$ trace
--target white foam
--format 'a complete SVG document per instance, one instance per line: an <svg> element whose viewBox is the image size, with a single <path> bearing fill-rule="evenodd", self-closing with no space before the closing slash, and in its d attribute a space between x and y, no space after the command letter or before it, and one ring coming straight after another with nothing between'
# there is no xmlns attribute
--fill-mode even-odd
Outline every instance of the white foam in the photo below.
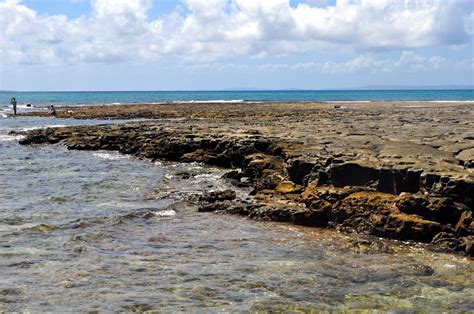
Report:
<svg viewBox="0 0 474 314"><path fill-rule="evenodd" d="M324 101L322 102L329 103L373 103L371 102L380 103L473 103L474 101L474 100L372 100L374 101L366 100L361 100L341 101L335 100L333 101Z"/></svg>
<svg viewBox="0 0 474 314"><path fill-rule="evenodd" d="M10 135L0 134L0 142L5 141L14 141L19 140L25 136L15 135Z"/></svg>
<svg viewBox="0 0 474 314"><path fill-rule="evenodd" d="M388 102L410 103L474 103L474 100L402 100L398 101L394 100L392 100ZM382 101L380 102L384 102L386 101Z"/></svg>
<svg viewBox="0 0 474 314"><path fill-rule="evenodd" d="M189 104L196 103L243 103L246 101L242 99L237 99L235 100L198 100L180 101L174 101L171 103L191 103Z"/></svg>
<svg viewBox="0 0 474 314"><path fill-rule="evenodd" d="M46 125L31 127L26 128L22 128L21 131L27 131L39 129L48 128L65 127L67 126L65 125L59 124L55 124L53 125Z"/></svg>
<svg viewBox="0 0 474 314"><path fill-rule="evenodd" d="M92 153L94 154L92 155L103 159L112 160L116 160L127 159L128 157L124 155L122 155L118 153L111 153L101 152Z"/></svg>
<svg viewBox="0 0 474 314"><path fill-rule="evenodd" d="M359 100L361 101L353 100L349 101L345 100L346 101L324 101L327 103L349 103L347 104L356 103L370 103L373 101L365 100Z"/></svg>
<svg viewBox="0 0 474 314"><path fill-rule="evenodd" d="M168 217L177 215L176 214L176 212L174 210L170 209L168 210L164 210L155 212L155 215L163 217Z"/></svg>
<svg viewBox="0 0 474 314"><path fill-rule="evenodd" d="M194 177L194 182L199 183L205 182L208 181L216 181L220 179L220 176L213 174L199 174L195 176Z"/></svg>
<svg viewBox="0 0 474 314"><path fill-rule="evenodd" d="M38 223L24 223L26 224L18 225L0 225L0 231L14 231L19 230L30 229L38 225L36 224Z"/></svg>
<svg viewBox="0 0 474 314"><path fill-rule="evenodd" d="M431 100L433 101L429 101L427 102L436 103L469 103L474 102L474 100Z"/></svg>

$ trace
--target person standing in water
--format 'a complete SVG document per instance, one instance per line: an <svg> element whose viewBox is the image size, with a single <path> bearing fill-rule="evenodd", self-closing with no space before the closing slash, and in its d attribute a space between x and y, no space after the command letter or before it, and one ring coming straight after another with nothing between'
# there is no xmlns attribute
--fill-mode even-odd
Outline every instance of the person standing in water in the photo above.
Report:
<svg viewBox="0 0 474 314"><path fill-rule="evenodd" d="M50 108L50 114L55 117L57 117L56 109L55 109L54 105L51 105Z"/></svg>
<svg viewBox="0 0 474 314"><path fill-rule="evenodd" d="M10 102L10 103L13 107L14 115L18 114L17 113L17 101L15 97L13 97Z"/></svg>

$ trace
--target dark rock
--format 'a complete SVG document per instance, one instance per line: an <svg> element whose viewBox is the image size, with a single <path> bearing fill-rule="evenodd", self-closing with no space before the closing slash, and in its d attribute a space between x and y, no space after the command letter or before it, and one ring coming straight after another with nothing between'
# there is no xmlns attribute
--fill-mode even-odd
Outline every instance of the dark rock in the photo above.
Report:
<svg viewBox="0 0 474 314"><path fill-rule="evenodd" d="M232 170L232 171L227 172L221 177L224 179L240 181L240 180L242 177L242 176L241 172L236 170Z"/></svg>
<svg viewBox="0 0 474 314"><path fill-rule="evenodd" d="M448 198L430 198L430 202L429 207L431 216L426 217L441 223L454 225L458 222L460 218L463 211L467 210L466 206L459 203L455 203L452 199Z"/></svg>
<svg viewBox="0 0 474 314"><path fill-rule="evenodd" d="M331 208L326 206L320 208L309 210L303 210L293 213L291 221L296 224L299 225L314 227L326 227L328 223L330 215Z"/></svg>
<svg viewBox="0 0 474 314"><path fill-rule="evenodd" d="M312 182L319 186L326 185L330 184L330 168L327 166L322 164L316 163L313 167L310 173L304 177L303 181L303 185L308 185Z"/></svg>
<svg viewBox="0 0 474 314"><path fill-rule="evenodd" d="M471 257L474 257L474 236L469 236L461 238L460 243L460 244L457 249L464 252L467 255Z"/></svg>
<svg viewBox="0 0 474 314"><path fill-rule="evenodd" d="M223 190L225 191L220 191L210 192L206 193L201 196L200 195L199 201L203 202L214 203L220 201L230 200L234 200L236 197L236 192L232 190Z"/></svg>
<svg viewBox="0 0 474 314"><path fill-rule="evenodd" d="M303 199L307 206L314 201L323 200L333 204L338 201L343 199L353 193L360 192L354 187L337 188L324 186L322 187L311 184L304 192L302 195Z"/></svg>
<svg viewBox="0 0 474 314"><path fill-rule="evenodd" d="M433 240L434 236L441 232L444 229L442 225L438 223L417 218L409 215L401 214L393 214L388 216L386 224L383 229L378 229L376 235L387 236L403 240L413 240L413 241L429 243Z"/></svg>
<svg viewBox="0 0 474 314"><path fill-rule="evenodd" d="M455 232L457 236L463 236L472 235L474 234L474 230L472 212L470 211L463 211L461 215L459 220L455 227Z"/></svg>
<svg viewBox="0 0 474 314"><path fill-rule="evenodd" d="M460 242L458 238L452 233L448 232L440 232L434 236L431 242L431 243L436 245L447 250L454 250L458 248L460 244Z"/></svg>
<svg viewBox="0 0 474 314"><path fill-rule="evenodd" d="M249 177L253 179L254 185L257 190L274 189L283 181L286 175L285 172L285 166L281 158L264 154L253 154L245 158L242 168L242 177Z"/></svg>
<svg viewBox="0 0 474 314"><path fill-rule="evenodd" d="M451 198L456 202L464 204L472 210L474 207L474 181L469 180L450 178L445 176L440 178L439 182L434 184L429 192L433 194L439 195Z"/></svg>
<svg viewBox="0 0 474 314"><path fill-rule="evenodd" d="M420 176L420 188L421 188L426 191L430 191L432 188L434 184L439 182L441 177L439 174L431 173L422 173Z"/></svg>
<svg viewBox="0 0 474 314"><path fill-rule="evenodd" d="M372 183L377 181L379 174L379 170L375 168L370 166L357 163L348 162L343 164L331 166L330 178L332 183L335 187L354 186L366 186Z"/></svg>
<svg viewBox="0 0 474 314"><path fill-rule="evenodd" d="M298 224L305 224L313 226L322 227L326 227L329 221L331 216L332 204L326 201L322 200L313 200L306 206L311 210L309 214L302 216L309 221L306 223L301 222Z"/></svg>
<svg viewBox="0 0 474 314"><path fill-rule="evenodd" d="M241 167L244 160L246 156L253 154L257 152L255 148L251 145L246 146L234 145L227 149L225 153L229 160L230 160L232 167Z"/></svg>
<svg viewBox="0 0 474 314"><path fill-rule="evenodd" d="M297 160L292 161L290 166L288 168L288 174L291 180L297 184L302 185L304 185L305 181L305 177L309 175L314 166L314 164L306 161L297 159Z"/></svg>
<svg viewBox="0 0 474 314"><path fill-rule="evenodd" d="M211 212L224 211L228 210L231 205L229 203L225 202L215 202L213 203L202 204L198 207L198 211L201 212Z"/></svg>
<svg viewBox="0 0 474 314"><path fill-rule="evenodd" d="M453 202L450 198L428 198L417 195L406 194L400 196L396 203L397 208L404 213L418 215L425 219L435 221L440 223L453 225L458 222L459 219L463 210L467 210L465 206L461 204Z"/></svg>
<svg viewBox="0 0 474 314"><path fill-rule="evenodd" d="M427 217L431 215L430 209L428 207L430 203L426 198L418 195L406 194L400 196L396 203L397 208L403 213L419 215L423 217Z"/></svg>
<svg viewBox="0 0 474 314"><path fill-rule="evenodd" d="M385 168L381 169L378 183L377 190L384 193L399 194L403 192L416 193L420 190L420 182L421 170L405 169L389 169Z"/></svg>
<svg viewBox="0 0 474 314"><path fill-rule="evenodd" d="M263 153L267 153L272 150L269 148L272 146L272 142L268 140L259 140L254 143L254 146L256 150Z"/></svg>
<svg viewBox="0 0 474 314"><path fill-rule="evenodd" d="M180 162L201 162L210 165L227 168L231 167L231 161L223 154L212 152L207 151L199 149L192 152L183 154L180 158Z"/></svg>

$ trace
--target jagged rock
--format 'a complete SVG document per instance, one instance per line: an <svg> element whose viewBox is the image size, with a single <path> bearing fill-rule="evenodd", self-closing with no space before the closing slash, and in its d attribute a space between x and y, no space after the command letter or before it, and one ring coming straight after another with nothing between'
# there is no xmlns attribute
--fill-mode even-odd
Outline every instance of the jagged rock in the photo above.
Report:
<svg viewBox="0 0 474 314"><path fill-rule="evenodd" d="M403 213L419 215L425 219L432 220L441 223L454 225L459 219L463 211L467 209L464 205L453 202L450 198L432 197L424 197L419 195L405 194L401 194L396 204L397 208Z"/></svg>
<svg viewBox="0 0 474 314"><path fill-rule="evenodd" d="M402 193L398 199L396 203L397 208L403 213L419 215L425 217L430 216L430 212L429 207L430 202L424 197L419 195L415 195L407 193Z"/></svg>
<svg viewBox="0 0 474 314"><path fill-rule="evenodd" d="M305 185L309 185L310 183L314 183L319 186L331 184L330 175L330 168L327 166L322 164L316 163L313 167L310 173L309 174L305 176L303 184Z"/></svg>
<svg viewBox="0 0 474 314"><path fill-rule="evenodd" d="M435 183L429 191L429 193L443 196L448 197L452 199L456 202L463 203L472 210L474 207L474 180L456 179L445 176L440 178L439 182Z"/></svg>
<svg viewBox="0 0 474 314"><path fill-rule="evenodd" d="M461 216L462 212L469 209L464 205L459 203L455 203L452 199L448 198L430 198L430 202L429 207L431 215L426 217L433 220L444 224L448 224L453 225L457 223Z"/></svg>
<svg viewBox="0 0 474 314"><path fill-rule="evenodd" d="M352 194L345 198L333 204L331 218L331 220L340 223L354 223L357 228L361 228L367 230L371 228L367 219L372 213L387 215L391 212L396 199L393 195L374 192L358 192ZM355 221L354 219L362 218L360 217L364 217L363 221Z"/></svg>
<svg viewBox="0 0 474 314"><path fill-rule="evenodd" d="M474 161L474 148L469 148L471 149L464 150L460 152L457 156L457 158L461 160L465 163L468 163Z"/></svg>
<svg viewBox="0 0 474 314"><path fill-rule="evenodd" d="M456 235L461 236L474 235L474 227L472 213L471 211L464 211L461 215L459 220L455 227L455 231Z"/></svg>
<svg viewBox="0 0 474 314"><path fill-rule="evenodd" d="M302 186L296 184L290 181L283 181L276 186L275 191L279 193L285 194L302 192Z"/></svg>
<svg viewBox="0 0 474 314"><path fill-rule="evenodd" d="M439 223L418 218L416 216L400 213L398 214L390 214L387 219L385 226L382 228L377 228L375 234L379 236L387 236L398 239L405 240L413 240L413 241L429 243L433 240L434 236L444 230L443 226Z"/></svg>
<svg viewBox="0 0 474 314"><path fill-rule="evenodd" d="M230 200L234 200L236 197L236 192L232 190L226 190L222 191L217 191L204 193L199 199L202 202L214 203L220 201Z"/></svg>
<svg viewBox="0 0 474 314"><path fill-rule="evenodd" d="M441 176L441 175L434 173L425 173L425 172L420 175L420 190L426 191L427 192L432 190L434 184L440 182Z"/></svg>
<svg viewBox="0 0 474 314"><path fill-rule="evenodd" d="M181 162L200 162L215 166L224 167L231 167L231 161L223 154L212 152L207 151L200 149L197 150L189 153L184 154L180 159Z"/></svg>
<svg viewBox="0 0 474 314"><path fill-rule="evenodd" d="M399 194L403 192L407 192L414 193L418 192L420 188L420 178L422 171L417 169L387 169L385 168L380 170L380 176L378 182L377 191L394 194Z"/></svg>
<svg viewBox="0 0 474 314"><path fill-rule="evenodd" d="M379 176L379 170L372 166L360 163L349 162L338 165L332 165L331 167L330 178L332 183L335 187L354 186L366 186L372 183L377 181Z"/></svg>
<svg viewBox="0 0 474 314"><path fill-rule="evenodd" d="M457 249L464 252L465 254L469 256L474 257L474 236L469 236L461 238L460 243Z"/></svg>
<svg viewBox="0 0 474 314"><path fill-rule="evenodd" d="M339 188L324 186L318 186L314 184L310 184L305 190L302 194L303 199L306 203L310 202L314 200L324 200L332 204L338 201L343 199L353 193L362 191L354 187L349 187Z"/></svg>
<svg viewBox="0 0 474 314"><path fill-rule="evenodd" d="M310 174L315 164L313 163L302 160L297 159L292 161L290 166L288 168L288 174L290 179L297 184L302 185L303 185L307 182L305 182L306 177Z"/></svg>
<svg viewBox="0 0 474 314"><path fill-rule="evenodd" d="M231 205L227 202L216 202L212 203L208 203L202 204L198 207L198 211L201 212L209 212L226 211Z"/></svg>
<svg viewBox="0 0 474 314"><path fill-rule="evenodd" d="M319 199L313 200L307 203L307 207L312 210L310 215L306 218L311 220L311 226L326 227L328 223L331 218L332 204L326 201Z"/></svg>

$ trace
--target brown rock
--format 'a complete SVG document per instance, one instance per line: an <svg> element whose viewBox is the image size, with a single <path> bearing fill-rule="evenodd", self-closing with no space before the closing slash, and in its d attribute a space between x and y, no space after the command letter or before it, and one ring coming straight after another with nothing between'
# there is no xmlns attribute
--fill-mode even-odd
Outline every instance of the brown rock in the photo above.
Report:
<svg viewBox="0 0 474 314"><path fill-rule="evenodd" d="M455 231L456 235L460 236L464 236L474 234L474 226L472 225L473 221L472 212L470 211L464 211L461 215L461 216L458 222L455 227Z"/></svg>
<svg viewBox="0 0 474 314"><path fill-rule="evenodd" d="M302 190L302 186L298 186L294 183L290 181L282 181L284 182L279 183L275 189L275 191L279 193L284 194L294 193Z"/></svg>
<svg viewBox="0 0 474 314"><path fill-rule="evenodd" d="M409 215L401 213L397 214L395 213L388 216L386 224L383 229L379 229L377 235L383 235L402 240L410 240L428 243L432 241L435 235L436 235L443 230L443 226L436 222L424 220L414 215Z"/></svg>
<svg viewBox="0 0 474 314"><path fill-rule="evenodd" d="M332 183L335 187L356 186L367 186L377 181L379 176L379 169L373 166L366 163L358 162L360 163L352 162L347 163L332 165L331 169L330 178Z"/></svg>
<svg viewBox="0 0 474 314"><path fill-rule="evenodd" d="M236 192L232 190L223 190L225 191L221 191L209 192L204 194L198 199L202 202L214 203L219 201L234 200L236 197Z"/></svg>

